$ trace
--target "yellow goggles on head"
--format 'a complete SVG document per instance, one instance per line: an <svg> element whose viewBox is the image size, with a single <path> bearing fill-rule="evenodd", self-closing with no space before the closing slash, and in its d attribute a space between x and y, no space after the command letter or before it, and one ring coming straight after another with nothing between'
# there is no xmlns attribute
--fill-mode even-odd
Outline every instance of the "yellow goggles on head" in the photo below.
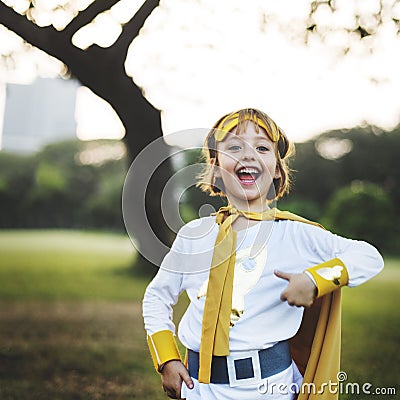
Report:
<svg viewBox="0 0 400 400"><path fill-rule="evenodd" d="M217 141L223 141L228 133L232 131L239 123L239 113L235 113L234 115L229 115L222 120L215 129L215 133L214 136ZM244 119L247 120L256 121L258 125L265 130L268 136L273 142L277 142L279 140L280 136L277 126L273 123L268 127L265 122L261 119L257 117L255 118L250 115L245 115ZM232 119L230 120L227 122L228 119Z"/></svg>

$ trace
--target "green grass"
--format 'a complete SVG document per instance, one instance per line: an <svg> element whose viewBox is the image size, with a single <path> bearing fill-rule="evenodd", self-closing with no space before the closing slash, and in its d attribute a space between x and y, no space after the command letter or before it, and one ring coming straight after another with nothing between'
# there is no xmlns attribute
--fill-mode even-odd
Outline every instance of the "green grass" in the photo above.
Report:
<svg viewBox="0 0 400 400"><path fill-rule="evenodd" d="M140 302L148 280L134 277L129 272L136 256L129 239L123 235L89 232L65 231L0 231L0 400L86 400L109 399L117 400L140 399L167 399L161 388L158 375L154 372L145 339ZM400 277L400 259L387 259L385 271L366 284L354 289L343 288L343 327L342 370L348 374L347 382L370 383L375 387L395 387L400 392L398 367L400 359L397 349L400 342L400 313L397 300ZM396 399L396 396L360 395L341 396L342 400ZM179 320L187 301L184 297L176 308L175 319Z"/></svg>
<svg viewBox="0 0 400 400"><path fill-rule="evenodd" d="M48 230L44 231L0 231L0 400L7 400L136 399L165 399L164 393L160 389L159 377L154 372L146 344L140 302L149 279L135 278L130 274L136 254L127 236L105 233Z"/></svg>
<svg viewBox="0 0 400 400"><path fill-rule="evenodd" d="M387 259L384 271L372 280L356 288L343 288L343 295L342 370L348 374L348 382L370 383L375 387L396 387L396 392L400 393L400 376L398 367L400 363L400 355L398 351L398 346L400 342L400 311L398 300L400 277L400 259ZM368 395L368 399L376 398L385 399L394 399L399 397L386 395L376 396Z"/></svg>
<svg viewBox="0 0 400 400"><path fill-rule="evenodd" d="M86 399L164 399L163 393L160 389L159 379L155 373L147 349L139 304L126 302L55 302L20 301L1 305L0 320L0 399L5 400L57 400Z"/></svg>
<svg viewBox="0 0 400 400"><path fill-rule="evenodd" d="M0 231L0 299L17 300L55 300L59 299L78 300L98 299L109 300L125 300L142 299L146 279L133 279L129 272L135 259L136 253L128 237L123 235L104 233L69 231Z"/></svg>

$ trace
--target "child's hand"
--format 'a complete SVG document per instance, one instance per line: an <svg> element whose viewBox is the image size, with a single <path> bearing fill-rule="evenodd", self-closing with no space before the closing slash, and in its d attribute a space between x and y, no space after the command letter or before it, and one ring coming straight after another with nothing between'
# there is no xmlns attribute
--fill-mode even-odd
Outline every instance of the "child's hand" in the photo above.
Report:
<svg viewBox="0 0 400 400"><path fill-rule="evenodd" d="M285 290L282 292L280 297L282 301L287 301L289 305L300 307L300 306L309 307L312 305L316 297L316 287L309 276L305 273L293 274L295 273L287 273L276 270L274 272L277 277L287 280L289 282Z"/></svg>
<svg viewBox="0 0 400 400"><path fill-rule="evenodd" d="M170 398L175 399L181 399L181 391L182 379L190 390L194 387L193 382L190 376L188 371L182 362L177 360L171 360L165 364L161 374L162 384L164 390Z"/></svg>

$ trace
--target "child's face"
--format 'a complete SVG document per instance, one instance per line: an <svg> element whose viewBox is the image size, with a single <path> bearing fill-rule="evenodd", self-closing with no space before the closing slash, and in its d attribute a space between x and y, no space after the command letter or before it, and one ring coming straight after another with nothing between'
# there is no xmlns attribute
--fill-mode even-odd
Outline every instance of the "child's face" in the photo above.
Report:
<svg viewBox="0 0 400 400"><path fill-rule="evenodd" d="M215 176L222 178L224 185L224 191L228 198L229 202L237 207L250 207L252 202L266 201L268 192L274 178L280 178L280 173L277 167L276 148L276 143L272 142L265 131L260 126L258 134L255 126L252 122L248 122L244 131L236 135L236 127L232 132L227 135L225 139L217 144L217 154L219 169L217 166Z"/></svg>

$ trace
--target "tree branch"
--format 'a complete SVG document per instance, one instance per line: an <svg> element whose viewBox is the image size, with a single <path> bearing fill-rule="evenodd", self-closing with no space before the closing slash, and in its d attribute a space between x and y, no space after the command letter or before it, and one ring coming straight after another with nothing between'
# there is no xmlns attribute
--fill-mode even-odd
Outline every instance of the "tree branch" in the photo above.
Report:
<svg viewBox="0 0 400 400"><path fill-rule="evenodd" d="M78 79L84 84L91 88L96 88L93 84L93 69L103 72L109 66L100 62L103 58L105 51L97 46L93 46L88 51L84 51L74 46L70 40L67 40L63 34L52 27L40 27L26 19L26 17L17 13L0 1L0 23L4 24L6 27L20 36L29 43L66 64L73 74Z"/></svg>
<svg viewBox="0 0 400 400"><path fill-rule="evenodd" d="M28 42L65 63L70 69L73 75L83 84L87 86L100 96L110 102L116 91L122 89L116 82L119 73L126 78L124 67L127 49L132 40L139 32L149 14L158 5L159 1L152 0L145 3L138 11L132 19L132 27L129 31L130 35L125 34L126 47L122 47L119 42L106 50L95 45L86 50L76 48L62 31L58 31L52 27L39 27L24 16L17 13L0 0L0 22ZM136 93L132 96L143 102L147 102L140 90L134 83L130 77L129 90ZM108 79L103 78L108 75Z"/></svg>
<svg viewBox="0 0 400 400"><path fill-rule="evenodd" d="M59 51L58 52L56 43L59 43L59 32L52 27L39 27L32 22L28 21L26 17L16 12L11 8L0 1L0 23L23 38L24 40L37 47L49 54L63 61Z"/></svg>
<svg viewBox="0 0 400 400"><path fill-rule="evenodd" d="M115 0L101 1L97 0L90 4L86 9L79 12L77 16L70 22L62 32L71 40L73 35L82 27L90 23L96 16L105 11L110 9L110 8L121 0Z"/></svg>
<svg viewBox="0 0 400 400"><path fill-rule="evenodd" d="M133 17L129 22L125 25L122 33L115 43L111 46L113 50L114 56L118 58L123 59L122 62L124 62L127 54L128 48L134 39L137 37L145 22L150 15L159 4L160 0L146 0Z"/></svg>

